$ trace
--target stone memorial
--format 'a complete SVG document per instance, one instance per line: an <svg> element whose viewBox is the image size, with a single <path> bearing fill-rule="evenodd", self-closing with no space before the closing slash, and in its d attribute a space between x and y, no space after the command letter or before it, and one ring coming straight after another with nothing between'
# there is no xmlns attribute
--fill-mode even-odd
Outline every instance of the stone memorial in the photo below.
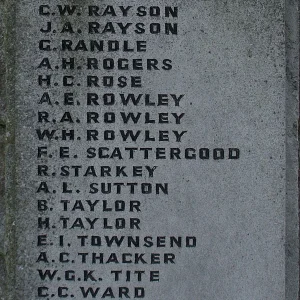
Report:
<svg viewBox="0 0 300 300"><path fill-rule="evenodd" d="M0 300L69 299L221 300L297 300L299 287L298 254L298 7L298 1L244 0L126 0L51 0L1 0L1 4L0 179L1 253Z"/></svg>

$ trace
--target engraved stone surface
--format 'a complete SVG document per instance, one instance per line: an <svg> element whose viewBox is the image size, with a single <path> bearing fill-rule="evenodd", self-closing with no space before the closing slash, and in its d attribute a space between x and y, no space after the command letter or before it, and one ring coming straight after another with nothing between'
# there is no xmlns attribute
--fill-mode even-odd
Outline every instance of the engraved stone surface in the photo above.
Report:
<svg viewBox="0 0 300 300"><path fill-rule="evenodd" d="M116 1L19 0L11 2L5 22L7 37L3 37L6 54L3 59L7 62L6 112L6 239L5 262L8 273L5 299L128 299L165 300L269 300L297 299L298 291L297 147L298 47L297 3L292 1L209 1L205 0L173 1Z"/></svg>

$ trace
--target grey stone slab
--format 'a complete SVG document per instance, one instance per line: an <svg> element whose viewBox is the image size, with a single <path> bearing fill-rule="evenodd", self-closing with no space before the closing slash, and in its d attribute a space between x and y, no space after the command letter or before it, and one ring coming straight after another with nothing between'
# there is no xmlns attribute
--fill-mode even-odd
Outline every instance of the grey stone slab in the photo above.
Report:
<svg viewBox="0 0 300 300"><path fill-rule="evenodd" d="M22 0L5 3L3 44L5 68L5 90L1 95L5 110L6 196L0 207L6 207L4 240L5 246L3 267L6 271L5 299L111 299L140 298L151 300L212 300L217 299L240 300L290 300L298 298L298 153L297 131L298 109L298 5L296 1L92 1L36 1Z"/></svg>

